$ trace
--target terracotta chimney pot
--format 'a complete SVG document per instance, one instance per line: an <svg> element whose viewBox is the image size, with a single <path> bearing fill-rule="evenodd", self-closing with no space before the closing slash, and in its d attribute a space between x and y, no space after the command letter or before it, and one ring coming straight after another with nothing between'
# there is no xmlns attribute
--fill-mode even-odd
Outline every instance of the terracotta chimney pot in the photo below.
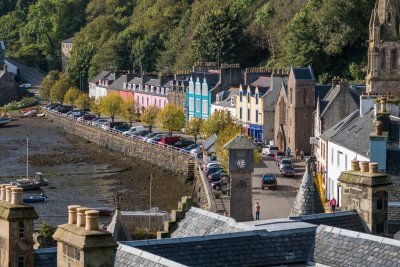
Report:
<svg viewBox="0 0 400 267"><path fill-rule="evenodd" d="M1 184L0 187L0 201L5 201L6 197L6 188L4 188L10 184Z"/></svg>
<svg viewBox="0 0 400 267"><path fill-rule="evenodd" d="M79 205L72 205L68 206L68 224L75 224L77 220L77 208L82 207Z"/></svg>
<svg viewBox="0 0 400 267"><path fill-rule="evenodd" d="M386 98L382 98L380 101L381 107L381 111L379 112L383 113L386 113Z"/></svg>
<svg viewBox="0 0 400 267"><path fill-rule="evenodd" d="M90 208L82 207L78 208L77 209L77 217L76 226L79 227L85 227L85 220L86 222L85 216L85 212L89 210L90 210Z"/></svg>
<svg viewBox="0 0 400 267"><path fill-rule="evenodd" d="M359 163L360 165L361 172L369 172L369 162L365 161L363 161Z"/></svg>
<svg viewBox="0 0 400 267"><path fill-rule="evenodd" d="M86 223L85 230L90 231L95 231L99 230L99 211L95 210L89 210L85 212L86 218Z"/></svg>
<svg viewBox="0 0 400 267"><path fill-rule="evenodd" d="M18 187L14 187L10 190L12 190L11 203L15 205L22 205L23 203L23 189Z"/></svg>
<svg viewBox="0 0 400 267"><path fill-rule="evenodd" d="M379 136L381 136L383 132L382 129L382 125L383 125L382 121L377 121L376 123L375 134Z"/></svg>
<svg viewBox="0 0 400 267"><path fill-rule="evenodd" d="M11 189L15 186L9 185L8 185L4 188L6 189L6 193L5 202L9 202L10 204L11 200L11 196L12 194Z"/></svg>
<svg viewBox="0 0 400 267"><path fill-rule="evenodd" d="M354 171L360 171L360 167L359 162L358 160L352 160L351 163L351 170Z"/></svg>
<svg viewBox="0 0 400 267"><path fill-rule="evenodd" d="M369 173L374 174L374 173L378 173L378 163L372 162L373 163L369 163Z"/></svg>

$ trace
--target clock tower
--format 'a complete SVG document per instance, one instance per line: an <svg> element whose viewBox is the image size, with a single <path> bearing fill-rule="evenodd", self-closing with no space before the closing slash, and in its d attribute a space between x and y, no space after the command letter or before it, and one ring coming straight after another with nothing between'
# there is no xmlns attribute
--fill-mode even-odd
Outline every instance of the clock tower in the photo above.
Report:
<svg viewBox="0 0 400 267"><path fill-rule="evenodd" d="M252 173L254 169L253 164L253 154L255 146L247 137L240 133L223 147L228 150L229 154L228 160L228 164L230 176L230 186L231 190L230 201L230 216L240 222L243 221L249 221L253 220L252 190Z"/></svg>

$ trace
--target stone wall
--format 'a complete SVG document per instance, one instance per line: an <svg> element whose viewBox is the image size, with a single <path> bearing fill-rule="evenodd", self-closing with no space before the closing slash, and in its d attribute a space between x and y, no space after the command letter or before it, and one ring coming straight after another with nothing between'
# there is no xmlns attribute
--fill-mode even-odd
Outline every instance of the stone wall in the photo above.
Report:
<svg viewBox="0 0 400 267"><path fill-rule="evenodd" d="M10 73L6 72L0 71L0 106L2 106L9 103L14 100L18 100L20 96L19 93L18 85Z"/></svg>
<svg viewBox="0 0 400 267"><path fill-rule="evenodd" d="M184 154L177 151L169 149L165 147L129 138L124 137L119 134L114 134L91 126L84 123L81 123L50 112L46 112L47 118L51 119L66 131L105 148L115 151L150 162L158 166L172 171L178 174L182 175L182 179L186 180L188 169L187 167L188 163L194 161L194 157L188 154Z"/></svg>

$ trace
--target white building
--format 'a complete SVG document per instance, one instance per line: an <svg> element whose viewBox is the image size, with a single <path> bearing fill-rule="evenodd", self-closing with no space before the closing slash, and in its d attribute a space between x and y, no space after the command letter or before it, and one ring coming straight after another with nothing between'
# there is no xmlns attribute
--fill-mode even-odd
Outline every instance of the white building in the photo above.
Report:
<svg viewBox="0 0 400 267"><path fill-rule="evenodd" d="M229 90L221 92L216 95L216 101L211 104L211 114L215 112L217 110L224 110L228 112L233 118L236 118L236 98L239 93L239 88L233 87L229 89Z"/></svg>

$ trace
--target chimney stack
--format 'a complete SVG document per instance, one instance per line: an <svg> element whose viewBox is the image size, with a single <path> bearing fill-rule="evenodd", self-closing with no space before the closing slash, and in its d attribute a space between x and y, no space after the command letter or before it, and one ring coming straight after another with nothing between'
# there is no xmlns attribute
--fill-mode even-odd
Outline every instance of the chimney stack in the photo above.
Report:
<svg viewBox="0 0 400 267"><path fill-rule="evenodd" d="M95 210L89 210L85 212L86 216L86 223L85 230L90 231L95 231L99 230L99 211Z"/></svg>
<svg viewBox="0 0 400 267"><path fill-rule="evenodd" d="M68 224L73 225L71 224L76 224L77 218L77 208L82 207L79 205L72 205L68 206Z"/></svg>
<svg viewBox="0 0 400 267"><path fill-rule="evenodd" d="M77 208L77 219L76 226L79 227L85 227L85 212L91 209L84 207L80 207L82 208Z"/></svg>
<svg viewBox="0 0 400 267"><path fill-rule="evenodd" d="M23 203L23 189L18 187L13 187L12 189L11 204L18 205L22 205Z"/></svg>

